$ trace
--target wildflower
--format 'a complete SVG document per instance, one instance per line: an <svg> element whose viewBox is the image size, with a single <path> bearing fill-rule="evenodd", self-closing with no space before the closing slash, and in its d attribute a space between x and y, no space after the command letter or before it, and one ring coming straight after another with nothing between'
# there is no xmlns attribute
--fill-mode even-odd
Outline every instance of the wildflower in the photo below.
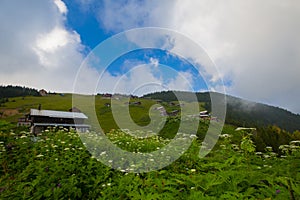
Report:
<svg viewBox="0 0 300 200"><path fill-rule="evenodd" d="M110 163L111 163L114 161L112 160L107 161Z"/></svg>
<svg viewBox="0 0 300 200"><path fill-rule="evenodd" d="M291 141L290 144L295 144L300 143L300 140L294 140L296 141Z"/></svg>
<svg viewBox="0 0 300 200"><path fill-rule="evenodd" d="M36 156L37 158L45 156L41 154L40 154Z"/></svg>
<svg viewBox="0 0 300 200"><path fill-rule="evenodd" d="M270 158L270 156L268 155L264 155L264 158Z"/></svg>
<svg viewBox="0 0 300 200"><path fill-rule="evenodd" d="M228 138L232 136L228 134L227 134L223 134L219 136L222 138Z"/></svg>
<svg viewBox="0 0 300 200"><path fill-rule="evenodd" d="M268 151L272 151L272 147L271 146L267 146L266 149Z"/></svg>
<svg viewBox="0 0 300 200"><path fill-rule="evenodd" d="M276 194L279 194L281 192L278 188L276 191Z"/></svg>
<svg viewBox="0 0 300 200"><path fill-rule="evenodd" d="M194 134L190 135L190 138L196 138L198 137Z"/></svg>
<svg viewBox="0 0 300 200"><path fill-rule="evenodd" d="M111 186L111 183L107 183L107 186Z"/></svg>
<svg viewBox="0 0 300 200"><path fill-rule="evenodd" d="M196 172L196 169L191 169L191 172Z"/></svg>

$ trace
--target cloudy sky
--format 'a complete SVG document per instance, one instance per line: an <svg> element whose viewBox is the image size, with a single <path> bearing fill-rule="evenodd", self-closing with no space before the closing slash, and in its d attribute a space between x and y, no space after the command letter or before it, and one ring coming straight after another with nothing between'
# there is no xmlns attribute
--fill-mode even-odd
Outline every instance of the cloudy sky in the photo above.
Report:
<svg viewBox="0 0 300 200"><path fill-rule="evenodd" d="M183 1L177 0L154 1L138 0L127 1L93 0L31 0L27 1L9 0L0 0L0 80L2 85L13 84L61 92L73 92L78 71L84 71L86 80L82 85L88 88L93 82L97 82L99 91L134 92L141 94L156 89L169 89L201 91L207 89L222 91L215 82L223 81L227 93L236 96L285 108L296 113L300 113L300 38L300 2L295 0L257 0L249 1L187 0ZM165 28L179 33L190 39L203 49L214 65L214 70L204 61L202 56L193 55L193 49L187 48L173 35L172 40L165 49L171 51L139 51L121 56L110 65L109 69L103 72L102 68L88 65L85 69L81 68L87 56L100 65L103 58L100 50L96 52L97 46L117 34L134 28L155 27ZM143 47L147 41L143 39L138 41L136 37L126 39ZM171 54L172 50L186 56L186 61ZM191 65L198 66L202 76L198 76ZM142 86L146 83L152 83L155 87ZM114 51L116 47L111 46L107 51ZM209 84L204 88L203 83ZM101 81L108 84L101 85Z"/></svg>

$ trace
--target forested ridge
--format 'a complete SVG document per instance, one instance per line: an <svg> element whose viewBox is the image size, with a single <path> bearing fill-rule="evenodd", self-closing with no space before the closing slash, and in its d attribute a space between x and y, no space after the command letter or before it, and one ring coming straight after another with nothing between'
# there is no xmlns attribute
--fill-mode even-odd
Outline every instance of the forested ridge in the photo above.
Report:
<svg viewBox="0 0 300 200"><path fill-rule="evenodd" d="M39 94L38 90L32 88L17 86L7 85L9 86L0 86L0 99L7 98L15 97L26 96L39 96Z"/></svg>
<svg viewBox="0 0 300 200"><path fill-rule="evenodd" d="M300 129L300 115L291 112L284 109L260 103L257 103L245 100L232 96L226 95L227 108L226 117L226 123L231 124L236 126L259 127L266 127L270 125L275 125L289 132L293 132ZM177 99L173 92L169 91L164 91L162 92L158 92L145 95L143 97L154 99L158 99L166 102L177 101ZM205 102L205 108L210 111L210 107L211 101L209 92L205 92L203 93L196 93L197 98L199 102ZM188 101L192 99L193 93L191 92L176 92L177 96L185 101ZM213 92L210 94L221 100L223 95L218 93Z"/></svg>

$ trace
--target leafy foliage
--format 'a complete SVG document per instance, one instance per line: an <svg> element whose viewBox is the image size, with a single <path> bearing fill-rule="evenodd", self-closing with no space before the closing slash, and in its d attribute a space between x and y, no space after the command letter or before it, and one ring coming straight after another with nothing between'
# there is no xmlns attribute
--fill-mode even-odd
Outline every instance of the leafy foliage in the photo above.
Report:
<svg viewBox="0 0 300 200"><path fill-rule="evenodd" d="M61 129L56 132L49 130L35 137L25 131L18 132L0 131L0 199L120 199L300 199L300 193L300 153L299 140L280 146L281 156L268 149L266 153L254 152L255 146L249 134L231 131L229 126L221 136L218 145L207 157L200 159L198 155L201 142L199 138L194 140L188 151L172 164L160 170L147 173L136 174L114 170L104 165L91 156L85 148L76 132ZM141 152L147 152L167 144L165 139L146 140L138 139L134 140L123 132L119 130L112 130L106 135L109 139L120 147L129 151Z"/></svg>

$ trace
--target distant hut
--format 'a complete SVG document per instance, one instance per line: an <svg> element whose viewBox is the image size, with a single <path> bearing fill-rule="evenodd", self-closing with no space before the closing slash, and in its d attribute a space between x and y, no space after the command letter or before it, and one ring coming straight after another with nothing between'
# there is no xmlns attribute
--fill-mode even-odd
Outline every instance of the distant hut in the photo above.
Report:
<svg viewBox="0 0 300 200"><path fill-rule="evenodd" d="M108 99L112 98L112 94L106 93L107 94L102 94L102 99Z"/></svg>
<svg viewBox="0 0 300 200"><path fill-rule="evenodd" d="M48 94L46 90L42 89L40 90L39 91L40 96L47 96L47 94Z"/></svg>
<svg viewBox="0 0 300 200"><path fill-rule="evenodd" d="M139 101L135 102L133 102L132 105L139 105L143 104Z"/></svg>
<svg viewBox="0 0 300 200"><path fill-rule="evenodd" d="M174 116L178 115L179 111L180 110L174 110L168 113L169 116Z"/></svg>
<svg viewBox="0 0 300 200"><path fill-rule="evenodd" d="M205 119L210 118L210 116L209 112L205 110L206 111L201 111L199 114L200 118Z"/></svg>

